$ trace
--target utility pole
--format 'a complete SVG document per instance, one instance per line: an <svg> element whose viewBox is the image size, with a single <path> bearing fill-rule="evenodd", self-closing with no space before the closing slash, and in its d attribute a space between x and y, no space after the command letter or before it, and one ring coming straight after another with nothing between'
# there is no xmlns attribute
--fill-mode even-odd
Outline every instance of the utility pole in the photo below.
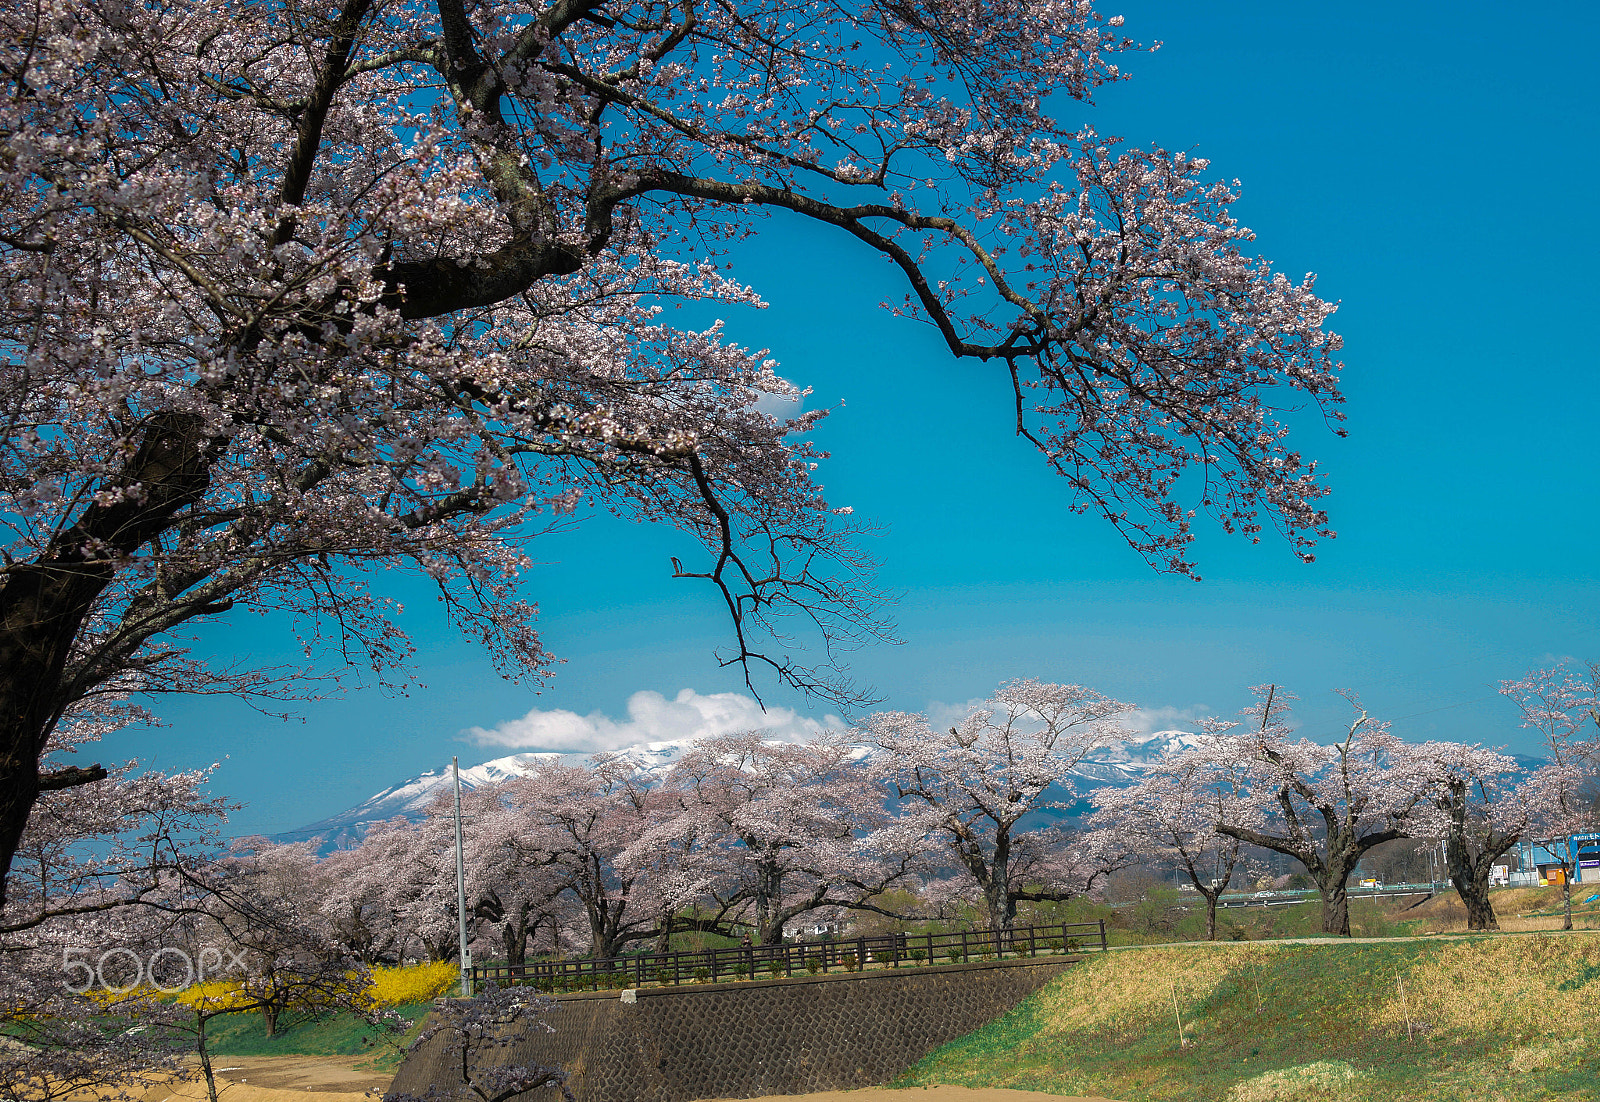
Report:
<svg viewBox="0 0 1600 1102"><path fill-rule="evenodd" d="M456 869L458 896L458 925L461 998L473 997L470 953L468 947L461 802L461 791L458 758L452 757L452 768L454 787L454 817Z"/></svg>

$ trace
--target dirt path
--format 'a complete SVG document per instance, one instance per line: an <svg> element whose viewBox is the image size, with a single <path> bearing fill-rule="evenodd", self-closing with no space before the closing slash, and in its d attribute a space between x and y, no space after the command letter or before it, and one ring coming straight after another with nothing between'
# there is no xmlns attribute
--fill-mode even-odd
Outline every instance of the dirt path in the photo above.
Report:
<svg viewBox="0 0 1600 1102"><path fill-rule="evenodd" d="M213 1062L213 1073L217 1082L219 1102L366 1102L386 1091L394 1075L358 1070L353 1066L365 1057L315 1056L260 1056L256 1057L216 1057ZM160 1085L145 1092L140 1102L190 1102L207 1097L204 1081Z"/></svg>

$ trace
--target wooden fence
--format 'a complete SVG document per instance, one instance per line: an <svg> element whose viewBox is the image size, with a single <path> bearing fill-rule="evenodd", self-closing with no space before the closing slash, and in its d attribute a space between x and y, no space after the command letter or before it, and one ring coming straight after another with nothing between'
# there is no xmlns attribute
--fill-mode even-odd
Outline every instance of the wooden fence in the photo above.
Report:
<svg viewBox="0 0 1600 1102"><path fill-rule="evenodd" d="M498 986L529 985L549 992L639 986L646 983L669 984L858 971L867 967L903 967L1025 957L1051 953L1074 953L1090 947L1107 950L1105 922L1094 922L936 934L894 934L841 940L733 947L606 958L536 960L519 965L499 964L474 965L471 972L475 989L488 982Z"/></svg>

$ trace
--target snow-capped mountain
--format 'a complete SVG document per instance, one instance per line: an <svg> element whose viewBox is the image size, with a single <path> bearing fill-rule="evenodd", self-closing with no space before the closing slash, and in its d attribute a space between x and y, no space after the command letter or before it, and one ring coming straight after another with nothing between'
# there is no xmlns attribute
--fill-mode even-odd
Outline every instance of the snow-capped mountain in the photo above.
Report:
<svg viewBox="0 0 1600 1102"><path fill-rule="evenodd" d="M372 825L398 817L421 820L434 800L451 790L451 768L445 766L384 789L357 806L306 826L271 836L275 842L297 842L320 839L324 848L340 848L357 844ZM1108 784L1130 784L1165 754L1199 745L1203 737L1184 731L1163 731L1125 742L1108 743L1095 747L1090 757L1064 777L1080 798L1084 790ZM557 753L522 753L496 759L460 770L463 791L532 774L541 764L568 756ZM640 744L616 752L652 772L666 771L694 744L692 739ZM1063 786L1061 798L1072 799Z"/></svg>
<svg viewBox="0 0 1600 1102"><path fill-rule="evenodd" d="M1166 754L1176 753L1202 746L1206 741L1206 736L1178 730L1167 730L1125 741L1100 744L1092 749L1088 758L1067 775L1080 782L1079 787L1094 787L1104 784L1128 784L1149 770Z"/></svg>
<svg viewBox="0 0 1600 1102"><path fill-rule="evenodd" d="M301 842L320 838L325 848L341 848L358 843L372 825L398 817L421 820L434 800L451 791L452 771L448 765L386 788L355 807L297 829L270 836L274 842ZM541 764L570 756L557 753L519 753L459 770L463 792L532 774ZM665 771L693 744L691 739L637 745L617 752L649 771Z"/></svg>

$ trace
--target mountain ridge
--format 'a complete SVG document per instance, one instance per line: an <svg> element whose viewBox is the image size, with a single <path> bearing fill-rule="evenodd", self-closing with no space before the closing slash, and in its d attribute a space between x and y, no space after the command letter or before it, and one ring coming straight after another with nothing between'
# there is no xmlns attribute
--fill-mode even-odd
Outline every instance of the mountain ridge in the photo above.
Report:
<svg viewBox="0 0 1600 1102"><path fill-rule="evenodd" d="M358 844L373 825L399 817L420 821L437 798L450 790L451 772L448 764L385 788L356 806L301 827L268 836L269 841L284 843L318 841L321 849L347 848ZM1090 757L1066 774L1092 788L1107 784L1130 784L1167 751L1192 748L1204 738L1189 732L1170 729L1126 741L1096 744ZM532 774L540 763L589 756L556 752L517 753L460 769L464 792ZM683 739L638 744L613 752L652 772L668 769L698 740Z"/></svg>

